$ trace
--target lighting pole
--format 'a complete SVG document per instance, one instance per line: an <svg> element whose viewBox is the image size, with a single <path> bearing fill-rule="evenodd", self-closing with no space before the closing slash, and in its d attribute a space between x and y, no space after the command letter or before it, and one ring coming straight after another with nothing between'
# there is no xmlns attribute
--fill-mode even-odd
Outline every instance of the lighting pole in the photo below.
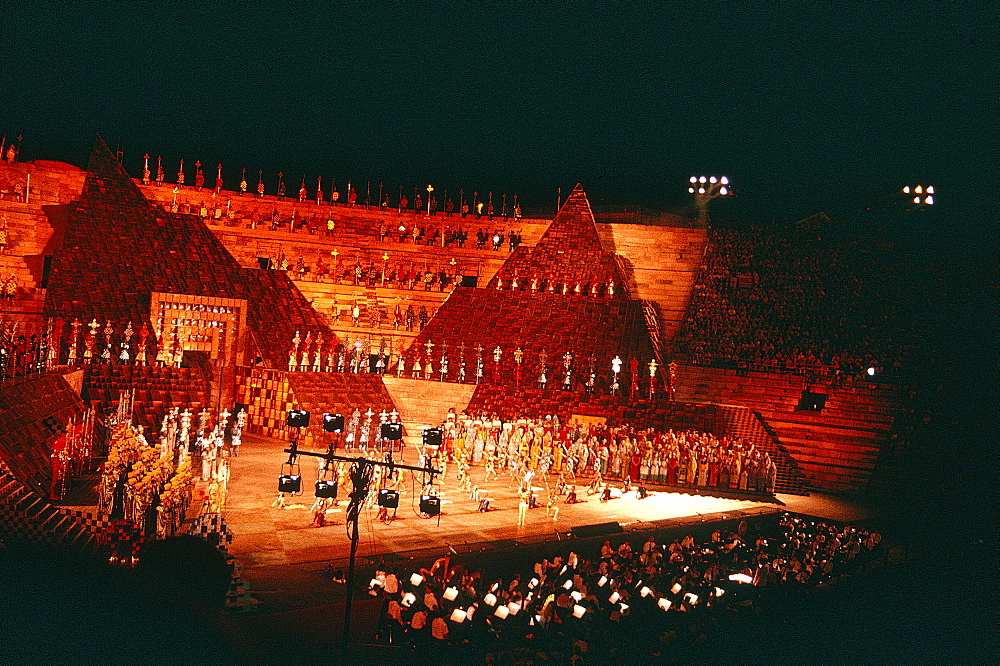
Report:
<svg viewBox="0 0 1000 666"><path fill-rule="evenodd" d="M351 473L353 489L349 496L350 500L346 513L346 522L350 529L351 546L347 582L343 637L343 648L346 653L349 647L349 638L355 571L356 554L359 541L359 516L361 508L370 488L374 467L379 466L388 467L391 474L394 469L403 469L431 474L431 482L440 471L429 466L419 467L393 463L390 451L388 461L369 460L363 457L353 458L326 453L299 451L295 442L283 452L290 454L289 463L293 465L297 455L304 455L324 458L328 463L335 460L353 463Z"/></svg>
<svg viewBox="0 0 1000 666"><path fill-rule="evenodd" d="M427 197L427 215L430 216L431 214L431 194L434 190L433 186L429 184L426 189L428 194Z"/></svg>
<svg viewBox="0 0 1000 666"><path fill-rule="evenodd" d="M689 181L688 193L695 195L695 202L698 213L699 222L707 223L709 219L708 212L709 201L716 197L734 195L727 176L702 176L690 176Z"/></svg>

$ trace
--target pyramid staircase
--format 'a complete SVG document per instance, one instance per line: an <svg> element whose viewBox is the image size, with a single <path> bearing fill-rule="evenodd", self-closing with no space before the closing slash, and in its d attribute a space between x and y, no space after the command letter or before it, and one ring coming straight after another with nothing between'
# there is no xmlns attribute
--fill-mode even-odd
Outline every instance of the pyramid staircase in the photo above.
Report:
<svg viewBox="0 0 1000 666"><path fill-rule="evenodd" d="M383 381L399 412L405 431L404 442L408 445L418 445L421 441L423 428L439 426L445 419L449 408L454 408L457 414L465 410L476 388L475 384L462 384L385 376Z"/></svg>
<svg viewBox="0 0 1000 666"><path fill-rule="evenodd" d="M95 549L98 544L97 532L106 521L93 515L61 508L53 504L46 498L28 488L12 475L8 467L0 461L0 536L4 535L46 543L71 544Z"/></svg>

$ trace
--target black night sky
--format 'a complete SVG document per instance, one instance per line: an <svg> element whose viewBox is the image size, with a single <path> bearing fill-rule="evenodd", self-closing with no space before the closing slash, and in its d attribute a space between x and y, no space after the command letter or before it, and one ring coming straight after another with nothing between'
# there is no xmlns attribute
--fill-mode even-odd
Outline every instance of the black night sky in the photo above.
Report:
<svg viewBox="0 0 1000 666"><path fill-rule="evenodd" d="M240 168L263 169L270 190L280 169L294 189L304 173L311 191L318 175L344 183L384 182L394 193L398 185L518 193L528 210L555 206L556 188L582 181L594 203L635 204L681 213L689 202L686 179L693 174L726 174L739 189L739 197L713 203L719 215L746 220L794 220L821 210L844 219L906 184L933 184L939 193L927 227L978 232L995 221L994 169L997 89L997 10L989 4L939 2L795 3L665 2L661 3L229 3L13 3L4 7L0 32L0 88L4 95L2 132L24 135L22 159L59 159L83 166L95 131L124 150L126 168L138 175L143 152L164 156L168 181L175 179L178 160L224 166L227 187L236 187Z"/></svg>

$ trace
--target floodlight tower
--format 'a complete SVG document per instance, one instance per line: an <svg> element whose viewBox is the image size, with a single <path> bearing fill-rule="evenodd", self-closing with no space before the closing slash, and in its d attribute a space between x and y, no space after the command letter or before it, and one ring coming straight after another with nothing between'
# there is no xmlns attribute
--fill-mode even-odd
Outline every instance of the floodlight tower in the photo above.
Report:
<svg viewBox="0 0 1000 666"><path fill-rule="evenodd" d="M723 196L730 196L734 194L727 176L690 176L688 192L694 195L699 222L707 223L709 219L708 212L708 206L711 199Z"/></svg>
<svg viewBox="0 0 1000 666"><path fill-rule="evenodd" d="M908 185L901 188L901 192L908 201L917 206L934 205L935 201L934 196L935 190L932 185L925 186L921 185L911 186Z"/></svg>

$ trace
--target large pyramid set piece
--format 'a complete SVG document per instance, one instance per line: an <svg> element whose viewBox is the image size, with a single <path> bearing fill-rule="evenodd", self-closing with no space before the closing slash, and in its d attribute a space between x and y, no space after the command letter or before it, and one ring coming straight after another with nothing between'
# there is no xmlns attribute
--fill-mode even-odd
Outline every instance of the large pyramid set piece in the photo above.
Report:
<svg viewBox="0 0 1000 666"><path fill-rule="evenodd" d="M157 332L159 322L151 320L150 307L153 293L182 294L208 299L246 299L246 322L257 350L266 366L279 368L287 364L287 345L297 331L320 333L332 345L337 340L284 272L242 268L202 220L195 216L172 213L150 203L126 173L101 138L97 137L89 162L86 181L80 199L69 206L63 247L54 255L45 306L46 316L62 318L67 326L72 319L120 322L119 331L129 321L137 332L144 323ZM226 306L209 302L190 309L219 308Z"/></svg>
<svg viewBox="0 0 1000 666"><path fill-rule="evenodd" d="M640 302L631 299L623 287L625 280L613 253L603 249L585 192L578 184L536 246L516 250L485 288L459 287L421 332L404 359L404 374L417 365L432 364L434 375L443 374L452 381L479 382L495 394L499 385L513 400L528 387L585 395L590 392L628 394L633 373L639 378L642 394L648 392L648 364L654 357ZM617 357L620 362L616 388L613 360ZM476 396L469 407L475 409Z"/></svg>

